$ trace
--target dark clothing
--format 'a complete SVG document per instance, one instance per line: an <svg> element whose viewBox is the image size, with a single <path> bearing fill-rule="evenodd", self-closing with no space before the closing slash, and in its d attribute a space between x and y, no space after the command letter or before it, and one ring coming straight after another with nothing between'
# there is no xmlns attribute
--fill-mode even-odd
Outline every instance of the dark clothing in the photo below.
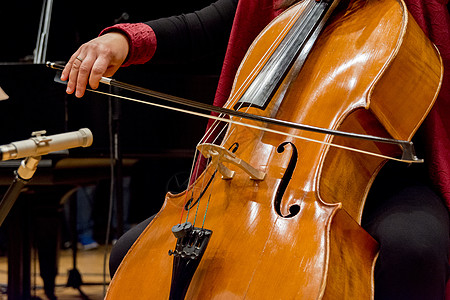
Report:
<svg viewBox="0 0 450 300"><path fill-rule="evenodd" d="M154 217L152 216L137 225L132 228L119 238L117 242L114 245L110 254L109 265L110 275L112 279L117 269L130 248Z"/></svg>
<svg viewBox="0 0 450 300"><path fill-rule="evenodd" d="M450 234L449 230L450 226L449 215L443 201L432 189L425 175L426 171L424 165L414 165L410 166L392 163L385 166L375 181L367 200L363 217L362 225L380 244L380 251L375 270L375 293L376 299L444 299L445 285L450 275L449 264Z"/></svg>
<svg viewBox="0 0 450 300"><path fill-rule="evenodd" d="M156 63L161 60L175 62L201 58L213 54L224 53L230 33L238 0L218 0L218 1L196 12L167 18L162 18L144 23L151 27L155 33L157 40L157 49L154 56L151 61Z"/></svg>

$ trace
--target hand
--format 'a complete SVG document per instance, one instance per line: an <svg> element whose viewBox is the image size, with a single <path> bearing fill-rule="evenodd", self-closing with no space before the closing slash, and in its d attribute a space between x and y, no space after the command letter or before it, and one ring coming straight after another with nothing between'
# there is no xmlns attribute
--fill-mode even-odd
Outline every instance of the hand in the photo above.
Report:
<svg viewBox="0 0 450 300"><path fill-rule="evenodd" d="M71 95L75 90L75 96L79 98L83 96L88 82L90 87L94 89L98 88L101 77L111 77L119 68L125 60L128 54L129 48L128 40L126 36L118 32L111 32L94 39L82 45L71 57L64 69L61 76L61 80L68 81L66 92Z"/></svg>

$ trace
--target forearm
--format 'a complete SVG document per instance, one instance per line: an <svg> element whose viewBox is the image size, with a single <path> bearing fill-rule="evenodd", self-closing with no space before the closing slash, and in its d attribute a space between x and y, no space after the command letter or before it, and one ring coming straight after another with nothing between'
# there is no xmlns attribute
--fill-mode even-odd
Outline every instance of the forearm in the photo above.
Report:
<svg viewBox="0 0 450 300"><path fill-rule="evenodd" d="M134 64L142 64L152 59L152 61L183 61L203 57L213 53L223 51L226 46L231 28L237 3L238 0L219 0L198 11L192 13L155 20L144 23L128 24L119 24L105 29L101 34L113 31L117 31L127 36L130 45L127 59L123 66Z"/></svg>
<svg viewBox="0 0 450 300"><path fill-rule="evenodd" d="M180 61L201 58L211 53L224 51L226 47L231 29L238 0L219 0L196 12L152 21L146 22L154 31L157 39L157 47L154 59L159 60Z"/></svg>

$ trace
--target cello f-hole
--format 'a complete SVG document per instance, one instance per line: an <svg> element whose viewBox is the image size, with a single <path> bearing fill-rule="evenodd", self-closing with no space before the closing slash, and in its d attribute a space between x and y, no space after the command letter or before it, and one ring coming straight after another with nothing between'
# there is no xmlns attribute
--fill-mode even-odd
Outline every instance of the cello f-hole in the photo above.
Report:
<svg viewBox="0 0 450 300"><path fill-rule="evenodd" d="M292 152L290 160L276 193L274 201L274 206L276 211L278 215L284 218L291 218L298 214L300 210L300 206L296 204L289 207L289 215L283 215L281 211L281 201L285 193L287 186L288 186L298 160L298 152L296 147L293 143L289 142L284 142L277 147L277 153L283 153L285 149L286 145L290 145L292 149Z"/></svg>

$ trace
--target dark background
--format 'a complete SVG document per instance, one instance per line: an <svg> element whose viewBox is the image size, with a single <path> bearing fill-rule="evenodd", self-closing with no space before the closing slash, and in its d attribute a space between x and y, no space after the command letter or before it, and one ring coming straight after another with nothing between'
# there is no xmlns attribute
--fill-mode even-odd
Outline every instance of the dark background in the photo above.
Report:
<svg viewBox="0 0 450 300"><path fill-rule="evenodd" d="M25 99L30 107L2 103L0 109L4 113L8 110L8 118L12 117L9 113L17 112L18 107L22 112L18 117L20 121L25 118L23 110L32 111L32 128L24 127L26 120L17 128L11 123L1 123L0 142L4 143L28 137L31 131L46 129L49 134L54 133L50 124L42 128L38 127L41 119L49 116L56 119L65 117L59 112L65 109L62 104L65 97L70 114L66 118L68 130L76 130L82 127L96 127L100 130L108 111L106 97L88 93L81 101L64 95L64 87L53 82L54 71L41 66L25 66L9 65L21 62L31 62L37 38L42 1L29 1L11 1L1 6L5 17L1 18L2 42L0 49L0 63L10 63L1 65L0 85L11 98L10 102ZM93 0L84 1L54 1L46 60L55 62L65 62L81 44L97 36L102 29L113 24L126 12L129 17L128 22L138 22L176 14L187 13L208 4L209 0L181 1L112 1L106 2ZM123 68L115 75L115 79L199 101L211 103L213 98L222 59L221 55L212 54L210 58L178 64L151 64ZM205 120L185 116L131 103L123 103L124 153L140 153L148 151L148 141L154 147L165 149L165 143L174 143L171 148L190 148L188 144L195 145L188 133L205 124ZM95 138L94 148L99 149L107 147L103 138L107 131L100 131ZM128 133L133 129L140 128L131 137ZM6 134L4 129L8 132L16 131L16 134ZM48 99L40 103L42 97Z"/></svg>
<svg viewBox="0 0 450 300"><path fill-rule="evenodd" d="M39 27L39 21L43 2L34 0L2 2L0 61L0 85L11 99L0 102L0 145L29 138L32 131L47 130L47 135L76 130L87 126L94 134L94 144L90 147L70 150L70 157L109 157L109 99L105 96L89 93L80 99L64 94L65 86L54 82L55 71L44 66L31 64ZM174 174L189 172L195 146L203 134L207 120L201 118L125 101L119 101L121 114L120 124L121 147L124 158L137 158L139 162L124 172L131 177L131 222L138 222L158 210ZM208 5L213 0L138 1L134 0L122 1L66 1L54 1L50 29L46 60L64 63L81 44L97 36L102 29L116 23L125 12L129 18L120 22L142 22L153 19L190 12ZM118 80L198 101L212 103L224 53L213 53L202 60L175 64L150 64L123 68L113 77ZM107 201L107 188L100 192L100 201ZM99 186L107 185L103 180ZM142 98L139 94L132 97ZM119 94L128 94L120 90Z"/></svg>
<svg viewBox="0 0 450 300"><path fill-rule="evenodd" d="M123 13L129 14L129 19L121 22L142 22L168 16L191 12L201 8L213 2L213 0L196 0L186 1L182 0L164 1L157 1L153 0L141 1L134 0L120 1L78 0L80 1L67 0L63 1L54 1L51 22L51 30L49 38L48 60L67 60L77 47L82 43L97 36L102 29L116 23ZM13 62L21 60L28 55L32 55L35 46L42 5L43 1L23 0L21 1L5 1L2 5L2 17L0 21L2 33L2 46L0 50L0 60Z"/></svg>

